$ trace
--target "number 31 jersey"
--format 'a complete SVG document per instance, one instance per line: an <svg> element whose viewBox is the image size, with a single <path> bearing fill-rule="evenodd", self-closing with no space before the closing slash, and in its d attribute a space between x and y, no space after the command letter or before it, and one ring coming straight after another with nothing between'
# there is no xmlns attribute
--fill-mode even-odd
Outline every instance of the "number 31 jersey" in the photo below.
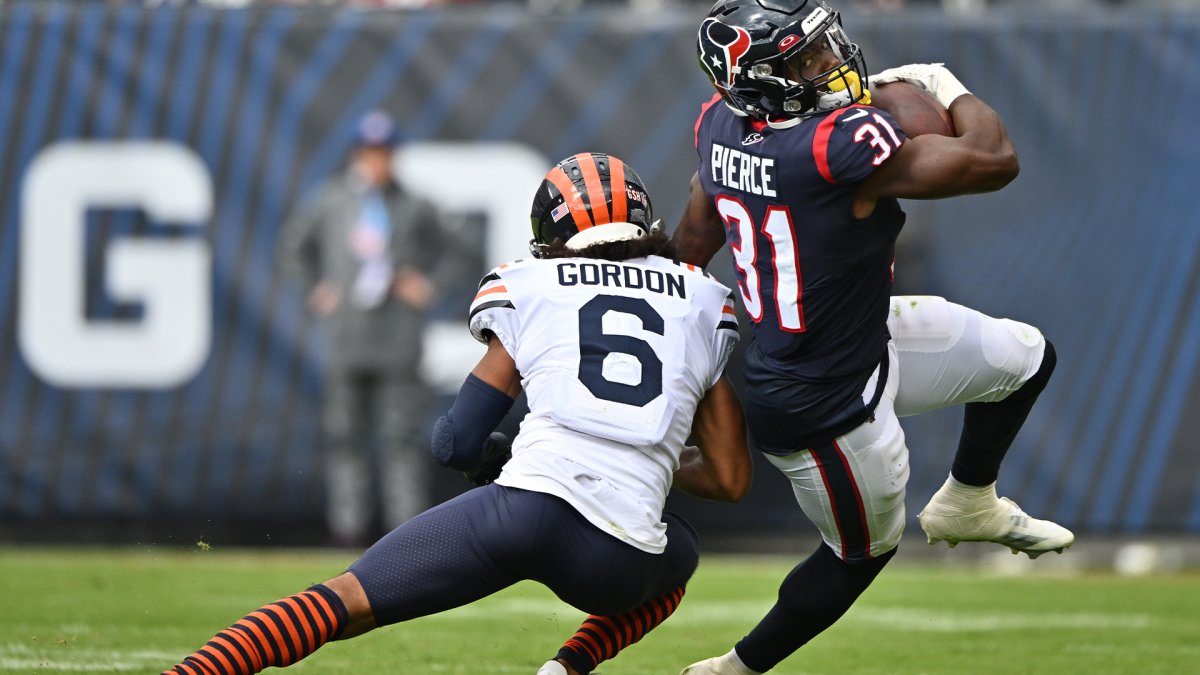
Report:
<svg viewBox="0 0 1200 675"><path fill-rule="evenodd" d="M752 321L757 348L774 362L802 379L866 378L882 359L887 341L886 320L891 292L894 243L905 220L896 199L880 199L874 212L864 220L853 217L852 206L858 186L905 142L902 130L889 114L874 107L856 105L798 121L793 127L777 129L734 114L716 97L703 110L696 124L696 142L700 160L698 172L705 193L711 198L726 227L744 307Z"/></svg>
<svg viewBox="0 0 1200 675"><path fill-rule="evenodd" d="M619 262L579 258L524 260L500 266L484 277L470 311L470 329L477 340L486 341L486 333L493 333L516 363L527 398L529 411L513 444L513 456L497 480L498 484L556 495L566 501L598 528L643 550L659 554L665 547L665 526L661 521L661 512L699 401L721 376L738 335L731 291L697 268L654 256Z"/></svg>

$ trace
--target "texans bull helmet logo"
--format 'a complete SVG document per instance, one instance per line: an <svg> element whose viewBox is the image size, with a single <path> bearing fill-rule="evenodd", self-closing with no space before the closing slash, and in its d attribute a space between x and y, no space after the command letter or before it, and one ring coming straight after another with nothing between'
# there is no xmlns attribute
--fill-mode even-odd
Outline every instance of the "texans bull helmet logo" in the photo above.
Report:
<svg viewBox="0 0 1200 675"><path fill-rule="evenodd" d="M714 83L721 88L728 90L735 85L735 77L743 71L738 62L748 53L751 46L751 36L744 28L727 25L714 18L707 18L700 27L700 48L702 65Z"/></svg>

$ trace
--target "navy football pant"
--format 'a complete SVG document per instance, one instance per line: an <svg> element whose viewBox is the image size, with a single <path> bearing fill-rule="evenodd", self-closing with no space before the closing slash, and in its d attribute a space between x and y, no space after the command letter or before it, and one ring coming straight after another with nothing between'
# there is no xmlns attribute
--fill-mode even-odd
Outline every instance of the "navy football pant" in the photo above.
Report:
<svg viewBox="0 0 1200 675"><path fill-rule="evenodd" d="M468 492L423 513L393 530L371 547L349 568L364 588L379 627L444 611L481 599L524 579L546 584L561 600L584 612L601 616L623 613L684 585L698 566L698 536L688 523L674 514L664 514L668 543L663 554L652 554L633 547L596 528L563 500L550 495L492 484Z"/></svg>

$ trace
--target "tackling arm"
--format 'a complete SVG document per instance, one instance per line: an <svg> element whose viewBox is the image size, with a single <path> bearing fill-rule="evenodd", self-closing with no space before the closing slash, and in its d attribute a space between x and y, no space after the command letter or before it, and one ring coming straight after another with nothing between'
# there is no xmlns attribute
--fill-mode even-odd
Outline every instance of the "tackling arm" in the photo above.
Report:
<svg viewBox="0 0 1200 675"><path fill-rule="evenodd" d="M486 353L467 378L450 410L435 423L432 441L432 451L439 464L471 473L477 471L485 460L485 441L510 409L521 387L519 373L511 357L496 338L491 336Z"/></svg>
<svg viewBox="0 0 1200 675"><path fill-rule="evenodd" d="M732 385L723 375L699 403L693 422L692 435L697 445L685 447L680 459L680 465L674 475L674 485L689 494L706 499L734 502L740 500L749 490L753 474L753 468L746 441L746 432L743 412Z"/></svg>
<svg viewBox="0 0 1200 675"><path fill-rule="evenodd" d="M684 213L672 237L677 260L702 267L706 266L714 255L724 246L726 238L724 225L711 201L704 192L697 172L693 177L690 184L689 197Z"/></svg>

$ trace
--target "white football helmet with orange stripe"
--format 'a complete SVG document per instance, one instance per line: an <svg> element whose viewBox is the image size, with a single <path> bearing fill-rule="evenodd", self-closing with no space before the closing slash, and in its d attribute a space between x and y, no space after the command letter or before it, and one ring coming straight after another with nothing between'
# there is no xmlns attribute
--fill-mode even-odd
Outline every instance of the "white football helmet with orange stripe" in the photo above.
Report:
<svg viewBox="0 0 1200 675"><path fill-rule="evenodd" d="M531 254L538 258L555 240L561 240L568 248L579 249L602 243L636 239L661 230L661 221L653 220L652 206L643 182L636 172L621 160L605 153L580 153L560 161L547 173L534 198L531 214L533 237L530 243Z"/></svg>

